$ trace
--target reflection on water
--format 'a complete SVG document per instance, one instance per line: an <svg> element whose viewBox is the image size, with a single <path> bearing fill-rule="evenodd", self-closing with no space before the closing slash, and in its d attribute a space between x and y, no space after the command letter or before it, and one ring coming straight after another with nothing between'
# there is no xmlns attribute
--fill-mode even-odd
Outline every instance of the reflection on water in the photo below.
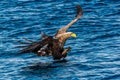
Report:
<svg viewBox="0 0 120 80"><path fill-rule="evenodd" d="M20 73L22 75L28 75L26 76L32 75L36 75L40 77L45 77L43 78L48 79L52 77L56 76L56 69L58 71L60 67L62 67L66 65L68 64L66 64L67 60L60 60L60 61L46 62L42 62L34 63L28 66L24 67L21 68Z"/></svg>
<svg viewBox="0 0 120 80"><path fill-rule="evenodd" d="M43 69L52 68L56 68L60 66L64 66L62 65L68 61L64 59L64 60L55 61L51 62L42 62L34 63L30 66L24 67L21 69L28 70L36 70Z"/></svg>

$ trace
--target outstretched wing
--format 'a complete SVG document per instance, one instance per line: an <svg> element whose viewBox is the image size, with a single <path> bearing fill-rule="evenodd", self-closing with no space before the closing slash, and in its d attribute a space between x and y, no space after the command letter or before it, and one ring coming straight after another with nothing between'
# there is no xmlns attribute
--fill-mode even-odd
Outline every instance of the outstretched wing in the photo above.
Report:
<svg viewBox="0 0 120 80"><path fill-rule="evenodd" d="M79 6L81 5L77 5L76 7L77 11L76 9L77 15L75 18L76 19L74 19L68 24L64 27L58 30L58 31L55 36L56 37L58 35L63 33L67 31L68 28L81 18L83 12L81 7Z"/></svg>
<svg viewBox="0 0 120 80"><path fill-rule="evenodd" d="M41 41L36 41L29 43L25 44L25 46L21 47L23 49L18 52L20 53L26 53L30 52L37 53L41 48L45 46L45 45L50 43L52 39L52 37L49 37ZM24 44L24 43L23 42L23 44Z"/></svg>
<svg viewBox="0 0 120 80"><path fill-rule="evenodd" d="M43 45L43 42L41 45L41 42L35 42L31 43L26 45L27 46L22 47L23 49L18 52L20 53L25 53L32 52L36 53Z"/></svg>

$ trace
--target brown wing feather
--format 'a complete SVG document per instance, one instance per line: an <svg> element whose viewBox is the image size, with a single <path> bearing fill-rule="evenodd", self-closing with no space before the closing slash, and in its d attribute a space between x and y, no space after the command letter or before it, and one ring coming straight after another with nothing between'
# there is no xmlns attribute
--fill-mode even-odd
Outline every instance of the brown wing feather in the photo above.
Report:
<svg viewBox="0 0 120 80"><path fill-rule="evenodd" d="M83 12L82 7L81 9L80 5L77 5L76 7L77 11L76 9L77 15L76 17L79 18L82 16Z"/></svg>
<svg viewBox="0 0 120 80"><path fill-rule="evenodd" d="M77 16L74 18L76 19L74 19L68 24L64 27L58 30L58 31L55 36L56 36L63 33L67 31L68 28L81 18L83 11L82 13L82 9L78 4L76 7L77 11L76 9Z"/></svg>
<svg viewBox="0 0 120 80"><path fill-rule="evenodd" d="M38 49L39 50L42 46L41 42L36 42L32 43L28 44L30 45L26 45L25 49L23 46L23 49L19 51L19 53L23 53L34 52L36 53Z"/></svg>
<svg viewBox="0 0 120 80"><path fill-rule="evenodd" d="M41 35L42 39L45 39L49 37L49 36L42 32Z"/></svg>
<svg viewBox="0 0 120 80"><path fill-rule="evenodd" d="M18 52L20 53L25 53L32 52L37 53L37 51L45 45L50 43L52 39L52 37L48 37L48 38L41 41L31 42L33 43L26 44L26 45L25 49L23 46L23 49Z"/></svg>

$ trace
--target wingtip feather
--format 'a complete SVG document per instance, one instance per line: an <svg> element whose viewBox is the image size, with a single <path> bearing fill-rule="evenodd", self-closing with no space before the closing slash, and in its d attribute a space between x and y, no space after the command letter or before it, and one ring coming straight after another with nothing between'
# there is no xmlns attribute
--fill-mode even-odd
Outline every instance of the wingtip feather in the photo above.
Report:
<svg viewBox="0 0 120 80"><path fill-rule="evenodd" d="M77 10L77 16L82 16L83 12L82 7L80 5L76 5L76 10L77 8L76 12Z"/></svg>

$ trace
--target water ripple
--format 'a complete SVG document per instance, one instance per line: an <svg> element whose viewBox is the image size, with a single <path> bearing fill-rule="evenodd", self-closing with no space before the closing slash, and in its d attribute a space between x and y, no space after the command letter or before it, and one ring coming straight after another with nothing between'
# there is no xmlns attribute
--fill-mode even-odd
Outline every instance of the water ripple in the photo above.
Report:
<svg viewBox="0 0 120 80"><path fill-rule="evenodd" d="M3 80L10 79L15 80L19 78L19 80L29 80L33 79L40 80L38 79L44 80L42 79L59 80L57 79L66 80L119 80L120 78L119 76L120 72L120 60L119 56L120 48L120 15L119 17L120 11L120 6L119 1L96 0L92 1L89 0L85 1L67 1L69 0L60 1L46 0L48 1L42 0L9 0L11 1L5 0L1 0L0 3L0 60L0 64L1 62L0 69L0 79ZM76 39L69 39L66 44L65 47L71 46L72 48L71 52L67 56L66 60L58 61L54 61L53 62L52 57L40 57L36 55L31 53L25 54L21 54L21 55L16 52L19 50L14 47L18 45L20 45L15 41L18 40L22 40L22 37L26 37L35 41L39 39L40 39L40 32L44 32L49 35L54 35L58 29L64 26L68 23L76 16L75 13L75 6L76 4L80 4L82 6L83 10L83 15L81 19L72 26L70 28L68 31L74 32L78 35Z"/></svg>

